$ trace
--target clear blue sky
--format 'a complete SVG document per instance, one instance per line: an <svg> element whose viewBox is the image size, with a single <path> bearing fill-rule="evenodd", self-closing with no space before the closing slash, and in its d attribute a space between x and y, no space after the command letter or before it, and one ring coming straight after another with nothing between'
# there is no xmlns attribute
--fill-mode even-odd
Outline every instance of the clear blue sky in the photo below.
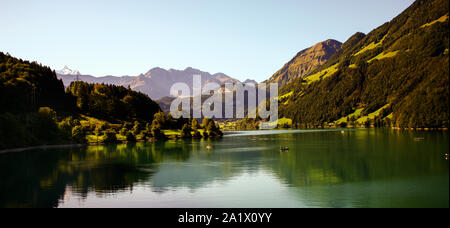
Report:
<svg viewBox="0 0 450 228"><path fill-rule="evenodd" d="M213 73L222 72L239 79L251 78L260 81L267 79L295 55L299 51L321 41L331 38L343 42L357 31L366 33L390 20L412 4L413 0L309 0L162 0L156 1L142 0L70 0L0 0L0 51L7 52L16 57L39 62L58 70L66 65L83 73L97 76L110 75L137 75L145 72L154 67L184 69L189 66Z"/></svg>

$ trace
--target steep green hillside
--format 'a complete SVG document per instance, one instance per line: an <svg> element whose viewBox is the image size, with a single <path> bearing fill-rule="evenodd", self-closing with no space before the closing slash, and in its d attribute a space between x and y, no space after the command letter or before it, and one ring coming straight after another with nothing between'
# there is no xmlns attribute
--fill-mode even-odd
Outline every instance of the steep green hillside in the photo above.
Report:
<svg viewBox="0 0 450 228"><path fill-rule="evenodd" d="M67 90L69 94L76 98L77 107L81 113L94 117L114 122L141 120L148 121L152 121L154 114L160 111L160 108L157 103L152 100L145 94L131 90L131 89L119 86L98 84L89 84L85 82L77 81L71 84Z"/></svg>
<svg viewBox="0 0 450 228"><path fill-rule="evenodd" d="M280 104L280 116L291 118L298 127L315 127L327 124L337 124L353 120L370 124L395 126L405 128L435 128L448 127L449 113L449 58L448 54L449 42L448 16L449 4L447 0L418 0L396 18L374 30L366 36L360 33L356 34L343 44L341 49L322 66L303 79L298 79L280 90L281 95L292 94ZM357 110L361 110L357 117L347 118Z"/></svg>

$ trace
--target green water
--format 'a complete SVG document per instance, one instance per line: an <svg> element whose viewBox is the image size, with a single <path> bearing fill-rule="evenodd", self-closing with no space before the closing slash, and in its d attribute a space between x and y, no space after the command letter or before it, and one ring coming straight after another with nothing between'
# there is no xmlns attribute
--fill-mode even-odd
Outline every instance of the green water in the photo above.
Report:
<svg viewBox="0 0 450 228"><path fill-rule="evenodd" d="M171 141L163 143L156 143L101 146L74 149L31 151L22 153L0 154L0 207L218 207L366 207L449 207L449 163L443 156L449 152L449 136L447 132L403 132L387 130L359 130L343 132L339 131L277 131L228 133L223 139L208 141ZM290 151L280 152L280 146L288 146ZM206 149L208 145L212 146L211 150Z"/></svg>

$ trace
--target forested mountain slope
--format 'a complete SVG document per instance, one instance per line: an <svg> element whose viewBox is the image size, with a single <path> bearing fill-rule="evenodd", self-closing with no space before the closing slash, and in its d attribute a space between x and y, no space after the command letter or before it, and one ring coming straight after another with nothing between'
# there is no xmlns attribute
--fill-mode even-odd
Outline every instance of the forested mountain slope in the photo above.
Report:
<svg viewBox="0 0 450 228"><path fill-rule="evenodd" d="M65 95L65 90L62 81L58 79L55 73L49 68L41 65L35 62L24 61L0 52L0 113L7 112L18 114L26 112L36 111L40 107L50 107L59 111L72 111L73 103L69 96Z"/></svg>
<svg viewBox="0 0 450 228"><path fill-rule="evenodd" d="M407 128L435 128L448 127L449 114L449 58L448 54L449 44L449 26L448 22L449 4L447 0L418 0L402 13L390 22L386 23L365 36L358 32L342 45L342 49L329 59L324 65L307 76L290 83L280 91L280 117L292 118L297 127L315 127L330 124L371 124L386 125Z"/></svg>

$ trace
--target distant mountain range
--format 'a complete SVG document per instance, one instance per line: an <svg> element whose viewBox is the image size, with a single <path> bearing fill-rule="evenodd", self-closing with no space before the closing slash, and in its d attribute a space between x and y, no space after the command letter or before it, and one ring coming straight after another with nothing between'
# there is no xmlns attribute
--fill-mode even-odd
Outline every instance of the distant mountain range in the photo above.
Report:
<svg viewBox="0 0 450 228"><path fill-rule="evenodd" d="M170 89L172 85L178 82L183 82L192 86L192 75L202 75L202 86L209 82L213 82L222 85L226 83L235 83L240 81L223 73L219 73L213 74L189 67L184 70L175 70L173 69L167 70L160 68L154 68L144 74L136 76L108 76L98 77L90 75L82 75L79 71L70 69L66 65L63 69L56 71L58 78L62 79L65 86L68 87L70 83L78 79L90 83L101 83L129 87L134 90L144 93L148 95L155 100L170 96ZM341 49L342 42L330 39L319 43L309 48L299 52L296 56L281 69L265 82L274 83L278 83L283 86L296 79L301 78L315 70L322 65L334 54ZM259 84L254 80L248 79L242 84Z"/></svg>
<svg viewBox="0 0 450 228"><path fill-rule="evenodd" d="M240 81L223 73L219 73L213 74L189 67L184 70L175 70L173 69L167 70L160 68L154 68L147 72L147 73L136 76L111 76L97 77L89 75L82 75L77 71L72 70L67 67L59 71L56 71L58 78L62 79L65 86L68 87L70 83L78 79L78 80L90 83L99 83L123 86L125 87L129 87L134 90L149 95L152 99L157 100L164 97L170 96L170 89L173 84L180 82L188 84L192 91L193 75L202 75L202 86L210 82L222 85L226 83L235 83ZM257 83L253 80L245 80L246 83Z"/></svg>

